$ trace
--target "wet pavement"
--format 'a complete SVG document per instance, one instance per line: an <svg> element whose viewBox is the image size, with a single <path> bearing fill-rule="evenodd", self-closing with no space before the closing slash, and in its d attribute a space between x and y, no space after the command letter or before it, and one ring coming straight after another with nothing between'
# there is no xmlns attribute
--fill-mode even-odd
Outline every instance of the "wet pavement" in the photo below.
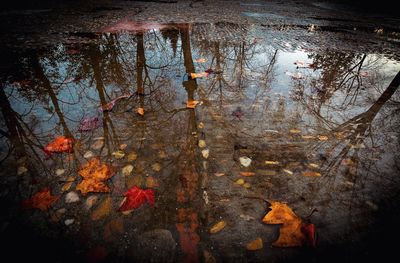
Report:
<svg viewBox="0 0 400 263"><path fill-rule="evenodd" d="M26 258L52 262L331 262L383 258L395 254L395 245L388 240L397 236L396 224L399 219L399 129L400 37L399 18L386 14L375 14L318 1L268 2L250 1L184 1L173 3L135 2L122 1L102 6L81 5L34 10L3 11L0 16L3 34L0 41L2 53L0 101L1 115L0 190L2 251L16 260ZM282 247L276 243L286 223L268 224L265 219L273 202L286 203L301 220L303 239L297 245ZM303 233L305 226L315 227L316 235ZM262 246L253 247L248 244L261 239Z"/></svg>

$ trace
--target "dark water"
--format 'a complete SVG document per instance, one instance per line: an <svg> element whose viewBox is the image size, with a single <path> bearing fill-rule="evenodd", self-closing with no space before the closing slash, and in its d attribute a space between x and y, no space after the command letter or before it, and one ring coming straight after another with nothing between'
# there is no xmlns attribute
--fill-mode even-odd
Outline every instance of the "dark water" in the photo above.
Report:
<svg viewBox="0 0 400 263"><path fill-rule="evenodd" d="M69 35L68 41L31 48L8 49L1 66L2 74L0 94L1 106L1 234L7 245L2 247L16 259L25 257L55 262L73 261L152 262L240 262L329 261L368 257L371 248L386 248L379 245L386 235L395 235L387 227L399 217L399 102L398 83L390 84L399 71L400 63L383 52L360 53L324 45L308 47L290 39L270 40L274 37L250 27L237 34L225 29L236 25L194 24L143 25L142 31L126 33L94 33ZM263 224L261 220L267 212L267 204L261 199L285 202L305 221L315 224L317 232L317 248L277 248L270 246L278 237L279 227ZM91 158L97 158L111 167L116 174L106 182L110 189L110 193L91 193L84 195L76 188L83 178L77 172ZM126 190L135 185L147 189L155 189L155 207L146 203L129 213L118 212ZM47 210L24 209L21 203L45 187L60 198ZM74 151L47 156L42 150L51 140L62 135L74 139ZM264 249L256 251L246 251L245 244L258 237L263 239ZM210 226L223 219L228 225L219 233L209 234ZM85 130L79 128L82 120L96 118L96 125ZM130 95L117 101L111 110L103 111L102 106L123 95ZM207 71L211 73L201 78L191 79L190 73ZM240 164L240 156L252 159L248 168ZM199 101L195 109L187 108L186 103L193 100ZM239 172L254 172L255 176L243 177ZM212 32L212 37L204 37L203 31ZM144 116L137 113L138 108L144 109ZM240 177L246 184L237 184Z"/></svg>

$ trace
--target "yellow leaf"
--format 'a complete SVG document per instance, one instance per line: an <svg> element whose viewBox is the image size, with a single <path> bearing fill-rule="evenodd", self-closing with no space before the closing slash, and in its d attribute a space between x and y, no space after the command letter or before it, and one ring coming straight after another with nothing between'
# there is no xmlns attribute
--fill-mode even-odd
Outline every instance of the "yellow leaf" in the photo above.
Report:
<svg viewBox="0 0 400 263"><path fill-rule="evenodd" d="M242 185L246 182L242 179L239 179L234 183L238 185Z"/></svg>
<svg viewBox="0 0 400 263"><path fill-rule="evenodd" d="M223 221L220 221L213 225L210 229L210 233L213 234L220 232L224 227L225 229L226 223L226 222L222 220Z"/></svg>
<svg viewBox="0 0 400 263"><path fill-rule="evenodd" d="M319 165L314 163L309 163L309 166L313 168L319 168Z"/></svg>
<svg viewBox="0 0 400 263"><path fill-rule="evenodd" d="M112 205L112 201L110 197L106 197L104 201L95 209L91 215L91 219L94 221L101 219L109 214L111 210Z"/></svg>
<svg viewBox="0 0 400 263"><path fill-rule="evenodd" d="M328 136L323 135L319 135L318 138L320 141L324 141L328 140Z"/></svg>
<svg viewBox="0 0 400 263"><path fill-rule="evenodd" d="M252 187L251 186L251 184L247 182L243 184L243 187L248 188Z"/></svg>
<svg viewBox="0 0 400 263"><path fill-rule="evenodd" d="M147 188L151 188L158 187L159 185L157 179L151 176L150 176L146 178L146 186Z"/></svg>
<svg viewBox="0 0 400 263"><path fill-rule="evenodd" d="M136 108L138 109L136 111L139 115L144 116L144 108L138 107L140 108Z"/></svg>
<svg viewBox="0 0 400 263"><path fill-rule="evenodd" d="M203 58L197 58L199 59L195 59L194 62L201 63L203 63L207 61L207 59Z"/></svg>
<svg viewBox="0 0 400 263"><path fill-rule="evenodd" d="M194 109L197 105L198 103L199 105L199 101L193 100L188 100L186 106L188 108Z"/></svg>
<svg viewBox="0 0 400 263"><path fill-rule="evenodd" d="M157 172L159 172L161 169L161 164L159 163L156 163L152 164L152 169Z"/></svg>
<svg viewBox="0 0 400 263"><path fill-rule="evenodd" d="M201 149L202 148L206 147L206 143L205 140L199 140L198 145Z"/></svg>
<svg viewBox="0 0 400 263"><path fill-rule="evenodd" d="M127 159L128 157L128 161L135 161L137 159L137 155L136 152L131 152L130 154L129 152Z"/></svg>
<svg viewBox="0 0 400 263"><path fill-rule="evenodd" d="M125 155L125 154L122 150L118 150L118 151L112 153L113 156L117 159L122 159Z"/></svg>
<svg viewBox="0 0 400 263"><path fill-rule="evenodd" d="M301 133L301 130L296 129L292 129L291 128L290 133L294 134L298 134Z"/></svg>
<svg viewBox="0 0 400 263"><path fill-rule="evenodd" d="M127 165L123 167L122 170L122 174L125 176L129 176L133 170L134 166L133 168L133 165Z"/></svg>
<svg viewBox="0 0 400 263"><path fill-rule="evenodd" d="M279 161L265 161L265 164L270 165L278 165L279 163Z"/></svg>
<svg viewBox="0 0 400 263"><path fill-rule="evenodd" d="M319 177L322 175L318 172L310 171L305 171L304 173L303 171L303 176L312 177Z"/></svg>
<svg viewBox="0 0 400 263"><path fill-rule="evenodd" d="M249 250L258 250L263 248L263 242L261 238L259 237L254 240L246 244L246 249Z"/></svg>

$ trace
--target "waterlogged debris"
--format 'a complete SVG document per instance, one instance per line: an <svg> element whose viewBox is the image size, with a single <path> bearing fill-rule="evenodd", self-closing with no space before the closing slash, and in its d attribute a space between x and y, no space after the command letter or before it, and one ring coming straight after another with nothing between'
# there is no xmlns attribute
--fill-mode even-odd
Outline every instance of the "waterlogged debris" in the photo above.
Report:
<svg viewBox="0 0 400 263"><path fill-rule="evenodd" d="M304 76L299 72L291 73L293 72L286 72L285 74L289 76L293 79L297 80L304 79Z"/></svg>
<svg viewBox="0 0 400 263"><path fill-rule="evenodd" d="M195 59L194 62L200 63L204 63L207 62L207 59L203 58L197 58L199 59Z"/></svg>
<svg viewBox="0 0 400 263"><path fill-rule="evenodd" d="M291 128L290 133L295 134L300 134L301 132L301 130L296 129L292 129Z"/></svg>
<svg viewBox="0 0 400 263"><path fill-rule="evenodd" d="M136 111L139 115L144 116L144 112L145 114L144 109L144 108L139 107L139 108L136 109Z"/></svg>
<svg viewBox="0 0 400 263"><path fill-rule="evenodd" d="M193 100L188 100L186 104L186 108L194 109L200 102L201 101Z"/></svg>
<svg viewBox="0 0 400 263"><path fill-rule="evenodd" d="M35 208L44 211L48 210L59 198L59 196L55 196L51 194L50 190L51 189L47 187L39 191L29 199L26 200L22 202L22 206L25 208Z"/></svg>
<svg viewBox="0 0 400 263"><path fill-rule="evenodd" d="M287 204L279 202L273 201L267 201L272 205L270 206L271 210L263 217L262 221L267 224L280 224L280 230L278 239L272 245L276 247L286 247L309 246L315 246L315 226L312 224L307 224L302 222L301 218L297 216Z"/></svg>
<svg viewBox="0 0 400 263"><path fill-rule="evenodd" d="M24 166L19 166L17 169L17 174L18 176L23 174L27 172L29 170Z"/></svg>
<svg viewBox="0 0 400 263"><path fill-rule="evenodd" d="M97 202L98 198L99 197L95 195L91 195L93 196L90 196L86 199L85 204L86 209L89 210L91 209L93 205Z"/></svg>
<svg viewBox="0 0 400 263"><path fill-rule="evenodd" d="M65 225L68 226L74 223L75 221L75 219L66 219L64 222Z"/></svg>
<svg viewBox="0 0 400 263"><path fill-rule="evenodd" d="M91 147L93 150L97 150L101 149L104 145L104 139L99 139L97 140L93 143Z"/></svg>
<svg viewBox="0 0 400 263"><path fill-rule="evenodd" d="M79 201L80 200L79 196L76 192L72 191L68 193L67 194L65 198L65 202L68 204L69 203L74 203Z"/></svg>
<svg viewBox="0 0 400 263"><path fill-rule="evenodd" d="M302 135L302 138L305 139L315 139L315 136L311 135Z"/></svg>
<svg viewBox="0 0 400 263"><path fill-rule="evenodd" d="M242 179L239 179L235 181L235 184L238 185L242 185L246 182Z"/></svg>
<svg viewBox="0 0 400 263"><path fill-rule="evenodd" d="M117 219L112 219L111 221L107 223L104 229L104 234L103 236L105 241L110 242L115 241L118 237L118 235L123 234L124 230L124 226L123 221L121 218L115 218Z"/></svg>
<svg viewBox="0 0 400 263"><path fill-rule="evenodd" d="M101 124L98 117L87 117L80 121L78 131L82 132L89 131L94 130L92 129L97 129Z"/></svg>
<svg viewBox="0 0 400 263"><path fill-rule="evenodd" d="M206 143L205 140L199 140L198 142L198 146L201 148L205 148L206 147Z"/></svg>
<svg viewBox="0 0 400 263"><path fill-rule="evenodd" d="M355 164L353 160L349 158L345 159L344 158L341 162L342 165L349 166L353 166Z"/></svg>
<svg viewBox="0 0 400 263"><path fill-rule="evenodd" d="M132 166L134 165L127 165L123 167L122 170L122 174L125 176L129 176L132 172L134 167Z"/></svg>
<svg viewBox="0 0 400 263"><path fill-rule="evenodd" d="M93 157L94 156L93 152L89 151L85 152L85 153L83 157L86 159L89 159Z"/></svg>
<svg viewBox="0 0 400 263"><path fill-rule="evenodd" d="M115 159L122 159L125 155L125 154L122 150L118 150L112 153L112 155L113 155Z"/></svg>
<svg viewBox="0 0 400 263"><path fill-rule="evenodd" d="M60 176L64 174L65 173L65 169L57 169L55 173L56 173L56 176Z"/></svg>
<svg viewBox="0 0 400 263"><path fill-rule="evenodd" d="M250 177L255 175L255 173L253 172L240 172L240 175L246 177Z"/></svg>
<svg viewBox="0 0 400 263"><path fill-rule="evenodd" d="M52 141L44 148L44 152L49 156L51 156L52 153L62 153L67 152L69 153L73 151L73 141L75 141L71 138L69 138L62 136L58 136Z"/></svg>
<svg viewBox="0 0 400 263"><path fill-rule="evenodd" d="M137 158L137 153L136 152L132 152L128 154L127 159L129 161L135 161Z"/></svg>
<svg viewBox="0 0 400 263"><path fill-rule="evenodd" d="M277 174L277 172L273 170L257 170L257 174L258 173L265 176L273 176Z"/></svg>
<svg viewBox="0 0 400 263"><path fill-rule="evenodd" d="M131 97L131 95L123 95L121 96L120 96L115 99L104 105L102 105L101 110L105 112L106 111L111 111L115 105L119 100Z"/></svg>
<svg viewBox="0 0 400 263"><path fill-rule="evenodd" d="M289 175L293 175L293 172L287 169L283 169L284 172Z"/></svg>
<svg viewBox="0 0 400 263"><path fill-rule="evenodd" d="M105 164L101 163L99 159L93 158L86 163L78 172L84 179L77 185L76 189L80 191L84 195L90 192L110 192L110 188L103 182L110 178L114 175L114 174L110 167Z"/></svg>
<svg viewBox="0 0 400 263"><path fill-rule="evenodd" d="M159 172L161 169L162 168L160 163L156 163L152 164L152 169L157 172Z"/></svg>
<svg viewBox="0 0 400 263"><path fill-rule="evenodd" d="M278 165L279 163L279 161L267 161L269 160L265 161L265 164L268 165Z"/></svg>
<svg viewBox="0 0 400 263"><path fill-rule="evenodd" d="M318 138L320 141L327 141L329 139L328 136L323 135L319 135Z"/></svg>
<svg viewBox="0 0 400 263"><path fill-rule="evenodd" d="M209 149L205 149L201 151L203 157L206 159L209 157Z"/></svg>
<svg viewBox="0 0 400 263"><path fill-rule="evenodd" d="M112 206L112 201L111 197L107 196L99 205L93 212L91 215L91 219L94 221L101 219L108 215L110 213Z"/></svg>
<svg viewBox="0 0 400 263"><path fill-rule="evenodd" d="M319 177L322 175L318 172L310 171L305 171L301 174L303 174L303 176L310 177Z"/></svg>
<svg viewBox="0 0 400 263"><path fill-rule="evenodd" d="M126 199L124 201L118 210L122 212L135 209L139 207L145 203L147 201L153 207L155 202L154 197L154 190L152 189L142 189L136 186L134 186L128 190L125 194Z"/></svg>
<svg viewBox="0 0 400 263"><path fill-rule="evenodd" d="M245 167L251 166L250 165L252 161L249 157L243 156L244 157L240 157L239 160L242 166L243 165Z"/></svg>
<svg viewBox="0 0 400 263"><path fill-rule="evenodd" d="M210 228L209 232L212 234L218 233L219 232L225 228L227 224L224 220L220 221L215 224Z"/></svg>
<svg viewBox="0 0 400 263"><path fill-rule="evenodd" d="M168 157L168 156L165 151L161 150L158 152L158 156L160 159L164 159Z"/></svg>
<svg viewBox="0 0 400 263"><path fill-rule="evenodd" d="M246 244L246 249L249 250L253 251L255 250L259 250L263 248L263 242L261 238L259 237L254 240Z"/></svg>
<svg viewBox="0 0 400 263"><path fill-rule="evenodd" d="M225 175L225 173L220 172L219 173L215 173L213 174L217 177L220 177Z"/></svg>
<svg viewBox="0 0 400 263"><path fill-rule="evenodd" d="M147 188L154 188L159 186L158 180L155 178L151 176L150 176L146 178L146 180L145 184Z"/></svg>

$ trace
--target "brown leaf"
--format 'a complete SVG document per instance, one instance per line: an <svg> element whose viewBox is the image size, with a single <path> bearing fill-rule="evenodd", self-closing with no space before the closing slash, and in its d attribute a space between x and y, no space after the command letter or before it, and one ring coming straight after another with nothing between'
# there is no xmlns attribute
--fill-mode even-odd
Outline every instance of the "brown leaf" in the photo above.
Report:
<svg viewBox="0 0 400 263"><path fill-rule="evenodd" d="M225 228L226 224L227 225L225 221L221 220L223 221L220 221L213 225L210 229L210 233L213 234L220 232L221 230Z"/></svg>
<svg viewBox="0 0 400 263"><path fill-rule="evenodd" d="M261 238L259 237L254 240L246 244L246 249L249 250L258 250L263 248L263 242Z"/></svg>
<svg viewBox="0 0 400 263"><path fill-rule="evenodd" d="M91 215L91 219L95 221L101 219L109 214L111 210L112 206L112 201L111 197L106 197L93 212Z"/></svg>
<svg viewBox="0 0 400 263"><path fill-rule="evenodd" d="M150 176L146 178L146 183L145 183L147 188L154 188L159 186L159 184L156 178L155 178L151 176Z"/></svg>
<svg viewBox="0 0 400 263"><path fill-rule="evenodd" d="M255 173L253 172L240 172L240 174L241 176L250 177L255 175Z"/></svg>
<svg viewBox="0 0 400 263"><path fill-rule="evenodd" d="M136 108L138 109L136 111L139 115L144 116L144 108L138 107L140 108Z"/></svg>
<svg viewBox="0 0 400 263"><path fill-rule="evenodd" d="M310 171L304 171L303 174L303 176L312 177L319 177L322 175L318 172Z"/></svg>

